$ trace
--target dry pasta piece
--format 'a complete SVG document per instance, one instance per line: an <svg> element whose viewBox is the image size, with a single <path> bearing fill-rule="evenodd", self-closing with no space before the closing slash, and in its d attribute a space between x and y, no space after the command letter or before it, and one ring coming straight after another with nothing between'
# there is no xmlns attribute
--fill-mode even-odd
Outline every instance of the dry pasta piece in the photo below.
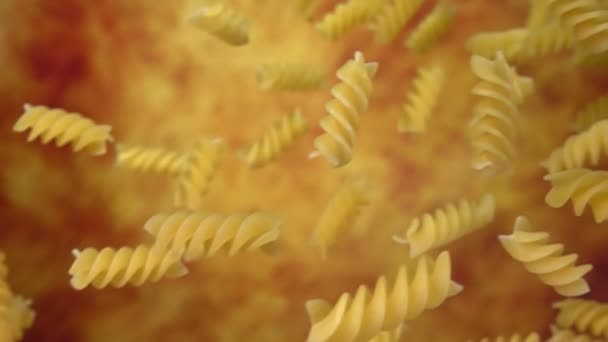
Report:
<svg viewBox="0 0 608 342"><path fill-rule="evenodd" d="M530 333L530 334L523 336L519 334L515 334L507 337L505 336L501 336L493 338L487 338L489 337L483 338L479 341L482 342L540 342L541 340L539 334L535 333Z"/></svg>
<svg viewBox="0 0 608 342"><path fill-rule="evenodd" d="M32 326L35 318L35 313L31 308L31 300L18 295L13 294L8 283L6 281L6 277L8 273L8 269L5 263L5 257L4 253L0 251L0 341L17 341L22 339L25 330Z"/></svg>
<svg viewBox="0 0 608 342"><path fill-rule="evenodd" d="M337 190L329 202L321 215L313 233L312 238L313 244L319 248L323 259L326 255L327 251L336 241L338 237L347 227L352 226L364 207L369 204L369 195L367 185L363 179L354 177L346 179L344 183Z"/></svg>
<svg viewBox="0 0 608 342"><path fill-rule="evenodd" d="M182 257L186 262L215 255L225 250L228 255L232 256L239 252L255 250L265 247L266 248L278 238L280 221L274 216L267 213L257 212L249 214L241 214L223 215L204 212L198 212L178 210L168 213L161 213L153 216L145 224L144 229L155 237L154 247L160 250L169 250Z"/></svg>
<svg viewBox="0 0 608 342"><path fill-rule="evenodd" d="M287 90L291 91L298 90L307 90L318 89L323 84L325 76L325 71L319 66L307 64L265 64L258 67L256 71L256 78L259 86L263 91L276 90Z"/></svg>
<svg viewBox="0 0 608 342"><path fill-rule="evenodd" d="M402 334L404 324L400 324L402 325L399 325L395 328L391 330L383 331L374 337L367 341L370 342L399 342L400 339Z"/></svg>
<svg viewBox="0 0 608 342"><path fill-rule="evenodd" d="M202 197L208 192L210 185L219 167L223 154L224 144L222 139L215 139L211 140L205 139L201 139L190 151L177 180L177 187L175 193L174 202L177 207L186 207L192 209L196 209L200 207L202 201Z"/></svg>
<svg viewBox="0 0 608 342"><path fill-rule="evenodd" d="M608 304L590 300L572 299L566 299L553 304L554 308L559 310L556 320L557 326L564 329L570 329L580 333L584 333L589 334L595 337L602 337L608 340Z"/></svg>
<svg viewBox="0 0 608 342"><path fill-rule="evenodd" d="M135 248L125 247L118 249L107 247L100 250L93 248L87 248L81 251L74 249L75 260L69 270L71 287L79 291L90 285L98 289L104 288L110 285L117 288L127 285L139 286L146 282L157 282L163 277L175 278L185 275L188 271L180 261L180 256L171 251L155 249L145 245L140 245Z"/></svg>
<svg viewBox="0 0 608 342"><path fill-rule="evenodd" d="M319 0L294 0L294 6L298 13L302 15L305 18L310 18L315 10L318 6L319 4Z"/></svg>
<svg viewBox="0 0 608 342"><path fill-rule="evenodd" d="M409 245L409 253L411 258L417 257L433 249L444 246L464 236L482 228L494 219L495 209L495 200L493 194L485 194L478 202L474 202L463 199L457 202L448 203L445 207L437 209L432 214L426 213L422 216L414 219L407 228L403 237L394 236L393 239L397 242Z"/></svg>
<svg viewBox="0 0 608 342"><path fill-rule="evenodd" d="M564 244L549 244L550 233L533 230L529 221L524 216L520 216L516 219L512 235L500 235L498 238L503 247L512 258L522 263L528 271L538 276L542 282L552 287L558 294L568 297L580 296L591 291L583 276L592 270L593 266L588 264L574 266L579 255L572 253L563 256Z"/></svg>
<svg viewBox="0 0 608 342"><path fill-rule="evenodd" d="M552 186L551 190L546 195L545 200L548 205L554 208L559 208L566 204L568 200L572 201L575 216L581 216L587 206L590 206L595 220L598 223L605 221L608 217L608 171L597 171L581 168L575 168L561 171L547 175L544 179L551 182Z"/></svg>
<svg viewBox="0 0 608 342"><path fill-rule="evenodd" d="M404 265L400 267L390 290L388 289L386 277L382 276L378 279L372 293L366 286L360 286L355 294L343 293L333 306L326 301L321 299L310 300L305 304L312 324L307 341L311 342L336 341L364 341L373 337L382 331L391 330L400 325L403 321L415 319L424 311L438 307L448 298L461 292L462 286L451 279L451 265L449 253L444 251L434 260L426 256L419 259L414 267Z"/></svg>
<svg viewBox="0 0 608 342"><path fill-rule="evenodd" d="M398 132L411 132L420 133L426 131L426 127L434 109L439 101L439 97L445 81L445 72L443 68L436 66L435 67L419 68L417 77L413 82L413 90L410 91L407 98L407 102L404 107L404 113L400 118L398 124Z"/></svg>
<svg viewBox="0 0 608 342"><path fill-rule="evenodd" d="M409 36L405 43L406 47L418 53L424 53L436 43L442 36L446 34L452 23L454 15L454 9L444 0L439 0L430 14L425 17Z"/></svg>
<svg viewBox="0 0 608 342"><path fill-rule="evenodd" d="M574 130L577 132L585 131L595 124L595 123L608 118L608 96L602 96L587 104L581 112L579 112L576 118L574 126Z"/></svg>
<svg viewBox="0 0 608 342"><path fill-rule="evenodd" d="M30 142L39 137L44 145L55 139L57 147L61 147L71 142L73 152L77 152L83 150L93 155L102 155L106 153L106 143L114 140L111 134L111 126L97 124L92 120L76 113L67 112L62 109L52 109L45 106L35 106L28 104L24 104L24 112L15 124L13 130L17 132L23 132L27 130L31 130L26 141Z"/></svg>
<svg viewBox="0 0 608 342"><path fill-rule="evenodd" d="M116 165L137 172L152 172L162 174L169 174L174 175L179 173L184 165L188 155L163 148L154 148L139 146L128 146L116 144Z"/></svg>
<svg viewBox="0 0 608 342"><path fill-rule="evenodd" d="M424 0L393 0L390 4L386 4L380 11L369 26L370 30L374 32L375 36L375 41L380 44L387 44L393 40L416 13L424 2Z"/></svg>
<svg viewBox="0 0 608 342"><path fill-rule="evenodd" d="M275 122L270 128L265 131L261 138L245 149L241 150L239 154L249 167L254 168L263 166L279 158L291 144L309 130L309 124L299 108L283 116L280 121Z"/></svg>
<svg viewBox="0 0 608 342"><path fill-rule="evenodd" d="M489 169L494 171L511 169L516 153L515 144L518 130L516 122L518 111L517 105L522 102L525 97L532 93L534 86L533 80L527 77L520 76L507 62L503 54L499 51L493 61L477 55L471 56L471 69L479 81L472 90L473 94L480 97L473 110L473 117L470 123L473 149L473 156L472 167L477 170Z"/></svg>
<svg viewBox="0 0 608 342"><path fill-rule="evenodd" d="M571 32L565 29L557 22L553 22L542 27L530 30L522 44L521 48L513 59L519 62L523 62L557 54L570 49L574 46L574 38Z"/></svg>
<svg viewBox="0 0 608 342"><path fill-rule="evenodd" d="M321 155L335 168L344 166L352 159L353 149L356 137L356 132L359 127L360 115L368 109L368 100L373 88L372 79L376 73L378 64L374 62L365 62L362 52L356 52L354 58L346 62L336 73L337 78L341 81L330 90L334 98L327 103L325 108L329 115L322 118L319 125L325 132L313 140L316 151L312 152L309 157L314 158Z"/></svg>
<svg viewBox="0 0 608 342"><path fill-rule="evenodd" d="M378 13L382 7L382 1L372 0L348 0L338 4L333 12L326 15L316 24L316 28L323 33L325 37L331 40L337 40L349 32L358 25L366 23Z"/></svg>
<svg viewBox="0 0 608 342"><path fill-rule="evenodd" d="M571 330L566 329L562 329L554 325L550 326L551 332L551 337L546 342L601 342L604 340L597 339L591 336L583 334L578 334Z"/></svg>
<svg viewBox="0 0 608 342"><path fill-rule="evenodd" d="M471 54L479 55L486 58L494 58L499 51L501 51L507 60L511 61L521 52L523 44L530 32L524 28L517 28L503 31L476 33L468 39L466 47Z"/></svg>
<svg viewBox="0 0 608 342"><path fill-rule="evenodd" d="M237 46L246 45L249 41L249 37L250 23L249 19L236 12L221 2L213 1L203 6L188 17L187 20L194 25L230 45Z"/></svg>
<svg viewBox="0 0 608 342"><path fill-rule="evenodd" d="M543 26L551 22L555 22L554 17L549 12L547 0L529 0L529 10L525 26L529 28L535 29Z"/></svg>

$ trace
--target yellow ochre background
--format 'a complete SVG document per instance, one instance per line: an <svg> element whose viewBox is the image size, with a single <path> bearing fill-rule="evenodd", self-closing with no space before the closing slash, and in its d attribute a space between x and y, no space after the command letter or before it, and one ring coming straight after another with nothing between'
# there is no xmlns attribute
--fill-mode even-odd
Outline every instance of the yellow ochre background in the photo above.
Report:
<svg viewBox="0 0 608 342"><path fill-rule="evenodd" d="M469 93L474 81L464 43L475 32L505 29L525 24L528 1L451 0L458 12L449 33L426 55L415 55L402 46L411 25L389 46L374 45L372 35L363 26L337 42L329 42L285 0L226 1L251 19L250 45L233 48L182 21L197 4L189 1L107 0L1 0L0 9L0 249L7 253L12 290L33 299L37 317L24 341L303 341L310 326L303 303L310 298L323 298L333 302L344 291L354 291L359 284L372 285L381 273L392 277L397 266L408 261L405 247L390 240L415 216L462 197L475 199L488 190L496 193L498 209L495 221L487 228L450 245L455 279L464 285L464 292L409 323L403 341L460 341L501 334L540 332L546 336L555 312L549 306L560 297L508 256L495 237L511 230L515 216L526 214L537 228L551 232L553 240L566 243L566 251L580 253L579 262L593 262L594 270L587 276L592 292L584 297L608 301L607 225L594 225L589 213L576 219L570 205L558 210L545 206L544 197L549 188L538 163L566 138L577 110L607 88L608 72L571 66L566 56L518 67L518 71L535 79L537 91L522 107L520 155L514 175L486 181L470 168L471 150L466 131L474 100ZM64 148L26 142L26 135L11 132L25 102L80 112L99 123L112 125L116 142L185 150L201 137L223 137L230 148L204 203L205 209L225 213L261 210L277 214L283 222L276 255L257 253L229 257L218 256L189 264L190 275L136 288L74 291L68 284L72 248L134 245L152 240L141 228L149 216L172 208L173 180L159 175L134 173L114 167L114 145L104 157L93 157ZM323 159L307 160L332 85L336 82L335 70L358 50L380 64L368 113L363 114L353 161L346 167L334 171ZM362 174L373 187L373 202L356 226L345 232L324 262L310 243L310 235L323 208L342 179L349 174ZM259 170L248 170L233 152L259 136L267 126L294 107L301 107L313 129L293 146L279 162ZM447 70L447 83L427 134L416 137L396 132L396 122L417 67L439 63ZM330 72L325 88L307 93L264 93L257 88L254 69L259 63L302 62L325 65ZM335 1L324 1L312 18L317 20L334 7ZM421 11L428 13L435 1L429 1Z"/></svg>

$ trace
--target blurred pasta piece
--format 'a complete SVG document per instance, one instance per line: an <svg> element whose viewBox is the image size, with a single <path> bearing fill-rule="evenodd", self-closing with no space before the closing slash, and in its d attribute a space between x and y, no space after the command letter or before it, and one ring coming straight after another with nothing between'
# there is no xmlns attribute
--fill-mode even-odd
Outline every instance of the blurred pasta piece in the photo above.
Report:
<svg viewBox="0 0 608 342"><path fill-rule="evenodd" d="M138 172L149 172L161 174L167 174L174 175L179 174L185 163L187 156L186 154L158 147L130 146L116 144L116 166Z"/></svg>
<svg viewBox="0 0 608 342"><path fill-rule="evenodd" d="M574 129L577 132L585 131L591 127L595 123L608 118L608 96L601 96L586 105L583 110L579 112L575 120Z"/></svg>
<svg viewBox="0 0 608 342"><path fill-rule="evenodd" d="M384 5L376 17L372 21L369 26L369 28L374 34L376 43L382 44L386 44L391 42L407 24L416 13L424 2L424 0L392 0L391 2Z"/></svg>
<svg viewBox="0 0 608 342"><path fill-rule="evenodd" d="M527 335L516 334L509 336L501 336L493 338L482 338L479 342L540 342L541 340L539 334L535 333L531 333Z"/></svg>
<svg viewBox="0 0 608 342"><path fill-rule="evenodd" d="M557 326L553 325L550 327L551 331L551 337L546 342L604 342L605 340L597 338L584 334L579 334L571 330L558 328Z"/></svg>
<svg viewBox="0 0 608 342"><path fill-rule="evenodd" d="M267 91L286 90L291 91L319 89L325 79L325 72L322 67L308 64L265 64L259 66L256 71L256 78L260 89Z"/></svg>
<svg viewBox="0 0 608 342"><path fill-rule="evenodd" d="M336 40L348 33L357 26L368 22L378 14L382 7L383 1L373 0L345 0L337 5L333 12L326 14L320 21L316 23L316 27L327 39Z"/></svg>
<svg viewBox="0 0 608 342"><path fill-rule="evenodd" d="M405 43L406 47L418 53L423 53L430 49L443 35L445 35L451 26L454 16L454 11L451 5L450 6L446 0L438 0L438 1L434 8L416 27L410 34Z"/></svg>
<svg viewBox="0 0 608 342"><path fill-rule="evenodd" d="M529 0L529 9L525 24L526 28L534 29L543 26L548 23L556 22L556 17L552 16L548 8L548 0Z"/></svg>
<svg viewBox="0 0 608 342"><path fill-rule="evenodd" d="M22 339L25 331L32 326L36 316L36 314L31 308L32 301L21 296L13 293L8 283L6 278L8 274L8 268L5 262L6 258L4 253L0 250L0 341L4 342L17 341Z"/></svg>
<svg viewBox="0 0 608 342"><path fill-rule="evenodd" d="M530 29L529 33L525 39L519 52L514 57L514 61L519 62L526 62L549 56L556 55L562 52L570 50L574 47L574 38L572 34L569 30L565 29L557 22L553 22L547 25L534 29Z"/></svg>
<svg viewBox="0 0 608 342"><path fill-rule="evenodd" d="M498 239L509 255L514 259L522 263L528 272L536 274L542 282L552 287L558 294L568 297L581 296L591 291L583 276L592 270L593 266L588 264L574 266L579 255L572 253L563 256L564 244L549 244L550 233L534 230L527 218L520 216L516 219L512 235L499 235Z"/></svg>
<svg viewBox="0 0 608 342"><path fill-rule="evenodd" d="M528 30L524 28L517 28L508 30L491 32L482 32L472 35L467 41L466 48L472 54L479 55L483 57L491 59L495 57L497 52L501 51L507 60L511 61L521 52L523 44L529 34Z"/></svg>
<svg viewBox="0 0 608 342"><path fill-rule="evenodd" d="M250 23L249 19L236 12L219 1L210 1L186 18L186 20L201 29L230 45L237 46L246 45L249 41L249 37Z"/></svg>
<svg viewBox="0 0 608 342"><path fill-rule="evenodd" d="M52 109L45 106L37 106L25 104L23 113L13 127L14 132L23 132L30 129L27 141L30 142L40 137L42 143L47 145L50 141L55 140L56 146L61 147L71 142L73 152L77 152L82 150L92 155L102 155L106 153L106 143L114 141L111 135L111 126L97 124L92 120L76 113L67 112L62 109Z"/></svg>
<svg viewBox="0 0 608 342"><path fill-rule="evenodd" d="M404 107L404 111L398 122L398 132L408 132L421 133L426 131L427 124L440 98L441 91L445 81L445 72L443 68L438 66L426 67L419 68L417 77L414 79L412 89L408 92L407 101Z"/></svg>
<svg viewBox="0 0 608 342"><path fill-rule="evenodd" d="M594 337L608 339L608 304L603 303L591 300L573 299L566 299L553 304L554 308L559 310L556 320L556 325L563 329L568 329L580 333L588 334Z"/></svg>
<svg viewBox="0 0 608 342"><path fill-rule="evenodd" d="M383 331L374 337L367 341L370 342L399 342L402 334L402 332L404 329L404 325L402 324L400 325L399 325L395 328L391 330Z"/></svg>
<svg viewBox="0 0 608 342"><path fill-rule="evenodd" d="M293 4L297 12L303 17L307 19L309 19L312 15L318 6L320 1L321 0L293 0Z"/></svg>

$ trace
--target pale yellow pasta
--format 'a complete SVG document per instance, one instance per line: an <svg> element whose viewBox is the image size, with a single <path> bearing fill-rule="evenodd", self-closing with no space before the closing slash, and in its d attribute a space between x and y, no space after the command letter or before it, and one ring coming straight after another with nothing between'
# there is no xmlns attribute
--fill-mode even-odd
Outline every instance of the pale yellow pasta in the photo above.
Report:
<svg viewBox="0 0 608 342"><path fill-rule="evenodd" d="M325 108L329 115L321 118L320 125L324 133L314 139L315 151L311 153L310 158L314 158L319 155L324 157L334 168L345 166L352 159L353 149L356 138L356 133L359 127L360 116L368 109L368 100L373 88L372 79L375 75L378 67L377 63L365 62L362 52L356 52L354 58L348 61L336 71L337 78L341 81L330 90L334 98L327 103Z"/></svg>
<svg viewBox="0 0 608 342"><path fill-rule="evenodd" d="M432 67L424 67L419 69L417 77L413 82L413 89L409 91L403 113L398 122L398 132L411 132L420 133L426 131L427 124L440 98L441 91L445 81L445 72L443 68L438 66Z"/></svg>
<svg viewBox="0 0 608 342"><path fill-rule="evenodd" d="M187 270L180 260L180 256L171 251L155 249L145 245L140 245L135 248L125 247L118 249L107 247L100 250L93 248L87 248L81 251L77 250L73 251L75 259L69 270L71 286L77 290L81 290L91 285L95 288L100 289L109 286L119 288L129 284L135 286L140 286L146 282L157 282L163 277L180 277L186 274Z"/></svg>
<svg viewBox="0 0 608 342"><path fill-rule="evenodd" d="M588 335L584 334L578 334L572 330L559 328L553 324L550 328L551 330L551 337L546 342L602 342L605 340L598 339Z"/></svg>
<svg viewBox="0 0 608 342"><path fill-rule="evenodd" d="M67 112L62 109L52 109L45 106L36 106L25 104L23 113L13 127L13 131L20 132L31 130L26 141L30 142L40 137L43 144L47 144L53 140L59 148L71 142L73 152L85 151L92 155L102 155L106 153L106 143L113 141L111 134L111 126L97 124L92 120L76 113Z"/></svg>
<svg viewBox="0 0 608 342"><path fill-rule="evenodd" d="M218 1L208 1L208 3L201 7L187 18L190 23L225 42L230 45L239 46L246 45L249 41L249 37L250 23L249 19L236 12L232 9L228 7L223 3Z"/></svg>
<svg viewBox="0 0 608 342"><path fill-rule="evenodd" d="M161 213L153 216L145 224L144 229L155 237L154 248L161 250L169 250L181 257L186 261L191 261L205 257L209 257L225 251L230 257L240 252L245 252L269 247L278 238L280 221L274 216L268 213L256 212L249 214L239 214L223 215L205 212L198 212L178 210L168 213Z"/></svg>
<svg viewBox="0 0 608 342"><path fill-rule="evenodd" d="M31 300L23 298L24 297L16 295L12 297L9 309L9 324L11 328L11 334L14 340L18 341L22 339L25 331L32 326L35 319L35 312L31 308Z"/></svg>
<svg viewBox="0 0 608 342"><path fill-rule="evenodd" d="M300 109L297 109L285 115L266 130L262 136L250 146L245 149L240 151L239 156L246 162L249 167L254 168L263 166L278 159L287 149L291 145L300 137L309 130L309 126L307 121Z"/></svg>
<svg viewBox="0 0 608 342"><path fill-rule="evenodd" d="M399 325L395 328L391 330L383 331L374 337L367 341L370 342L397 342L400 340L402 333L404 324L400 324L402 325Z"/></svg>
<svg viewBox="0 0 608 342"><path fill-rule="evenodd" d="M337 190L329 202L321 215L312 235L312 241L314 245L320 249L322 257L325 257L329 248L336 242L338 238L347 228L352 226L361 212L363 208L369 204L369 190L366 183L363 179L354 177L347 179Z"/></svg>
<svg viewBox="0 0 608 342"><path fill-rule="evenodd" d="M547 0L529 0L529 10L525 26L529 28L535 29L543 26L551 22L555 22L556 18L549 13L548 5Z"/></svg>
<svg viewBox="0 0 608 342"><path fill-rule="evenodd" d="M424 2L424 0L392 0L391 4L385 4L369 26L370 30L374 32L375 40L377 43L386 44L393 40L416 13Z"/></svg>
<svg viewBox="0 0 608 342"><path fill-rule="evenodd" d="M491 59L495 57L497 52L501 51L507 60L511 61L512 60L521 53L523 44L529 34L528 30L524 28L509 29L511 30L488 32L482 32L472 35L468 40L466 45L467 49L470 53Z"/></svg>
<svg viewBox="0 0 608 342"><path fill-rule="evenodd" d="M438 0L438 1L434 8L410 34L405 43L406 47L418 53L424 53L434 45L442 36L446 34L453 21L454 13L453 7L444 0Z"/></svg>
<svg viewBox="0 0 608 342"><path fill-rule="evenodd" d="M474 202L463 199L457 202L448 203L445 207L437 209L432 213L426 213L410 222L403 237L395 236L392 238L399 243L408 244L410 257L415 258L433 249L444 246L462 237L486 226L494 219L495 209L495 200L493 194L486 194L479 201Z"/></svg>
<svg viewBox="0 0 608 342"><path fill-rule="evenodd" d="M524 335L516 334L509 336L501 336L493 338L487 338L489 337L483 338L479 341L481 342L540 342L541 340L539 334L535 333L531 333L527 335Z"/></svg>
<svg viewBox="0 0 608 342"><path fill-rule="evenodd" d="M278 90L287 90L289 91L318 89L323 84L325 77L325 72L323 68L319 66L308 64L265 64L259 66L256 71L256 78L259 86L263 91Z"/></svg>
<svg viewBox="0 0 608 342"><path fill-rule="evenodd" d="M557 326L564 329L570 329L580 333L589 334L595 337L602 337L608 340L608 304L590 300L572 299L568 299L554 303L553 307L559 310L556 320Z"/></svg>
<svg viewBox="0 0 608 342"><path fill-rule="evenodd" d="M334 11L326 15L316 24L316 28L327 38L331 40L337 40L349 32L354 28L369 21L376 16L382 7L382 1L372 0L346 0L337 5Z"/></svg>
<svg viewBox="0 0 608 342"><path fill-rule="evenodd" d="M174 175L179 173L184 165L188 154L181 153L163 148L154 148L139 146L128 146L116 144L116 166L138 172L152 172L162 174L169 174Z"/></svg>
<svg viewBox="0 0 608 342"><path fill-rule="evenodd" d="M592 270L592 265L587 264L575 266L578 257L575 253L564 255L564 244L549 244L550 235L545 232L533 230L529 221L524 216L520 216L516 219L512 235L499 235L499 241L510 256L523 264L527 271L538 276L542 282L552 287L558 294L568 297L580 296L591 291L583 276Z"/></svg>
<svg viewBox="0 0 608 342"><path fill-rule="evenodd" d="M579 112L575 120L574 129L577 133L588 129L595 123L608 118L608 96L601 96L586 105L583 110Z"/></svg>
<svg viewBox="0 0 608 342"><path fill-rule="evenodd" d="M594 219L597 223L604 222L608 217L608 171L598 171L581 168L575 168L561 171L545 176L545 180L550 181L552 186L545 198L546 203L553 208L559 208L566 204L569 200L572 201L575 216L581 216L587 206L591 207Z"/></svg>
<svg viewBox="0 0 608 342"><path fill-rule="evenodd" d="M302 15L305 18L310 18L315 10L318 6L320 1L318 0L293 0L293 2L294 6L298 13Z"/></svg>
<svg viewBox="0 0 608 342"><path fill-rule="evenodd" d="M557 22L553 22L534 29L529 29L529 32L522 43L521 48L513 57L514 61L523 62L557 54L570 49L574 47L574 38L572 34L569 30L565 29Z"/></svg>

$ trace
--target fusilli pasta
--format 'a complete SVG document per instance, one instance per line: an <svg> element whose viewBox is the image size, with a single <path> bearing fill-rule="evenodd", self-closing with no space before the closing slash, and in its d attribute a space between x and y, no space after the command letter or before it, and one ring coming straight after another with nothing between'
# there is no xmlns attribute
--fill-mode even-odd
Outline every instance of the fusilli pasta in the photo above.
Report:
<svg viewBox="0 0 608 342"><path fill-rule="evenodd" d="M116 144L116 165L131 170L141 172L153 172L163 174L178 174L181 170L185 162L187 155L179 152L168 150L164 148L150 148L139 146L128 146Z"/></svg>
<svg viewBox="0 0 608 342"><path fill-rule="evenodd" d="M8 268L5 263L5 257L4 253L0 251L0 341L5 342L21 340L25 330L32 326L35 318L35 313L31 308L31 300L23 298L22 296L13 294L12 290L6 280L8 272Z"/></svg>
<svg viewBox="0 0 608 342"><path fill-rule="evenodd" d="M256 78L259 86L263 91L276 90L306 90L317 89L323 84L325 76L325 72L321 67L308 64L265 64L258 67L256 71Z"/></svg>
<svg viewBox="0 0 608 342"><path fill-rule="evenodd" d="M370 0L347 0L338 4L333 12L326 15L316 24L316 28L323 33L325 37L331 40L337 40L346 34L358 25L366 23L378 13L382 7L382 1Z"/></svg>
<svg viewBox="0 0 608 342"><path fill-rule="evenodd" d="M315 10L319 3L319 0L294 0L294 5L297 11L305 18L310 18Z"/></svg>
<svg viewBox="0 0 608 342"><path fill-rule="evenodd" d="M472 54L479 55L483 57L491 59L495 57L497 52L501 51L507 60L511 61L518 55L521 53L522 47L529 34L528 30L524 28L517 28L503 31L489 32L484 32L476 33L468 39L466 46L468 51Z"/></svg>
<svg viewBox="0 0 608 342"><path fill-rule="evenodd" d="M368 341L369 342L398 342L400 339L403 329L403 324L402 324L391 330L385 331L384 331L380 333Z"/></svg>
<svg viewBox="0 0 608 342"><path fill-rule="evenodd" d="M559 310L556 320L556 324L561 328L574 330L580 333L586 333L596 337L608 338L608 305L597 301L576 299L567 299L554 303L553 307Z"/></svg>
<svg viewBox="0 0 608 342"><path fill-rule="evenodd" d="M574 131L579 132L584 131L590 128L595 123L608 118L608 96L602 96L592 101L586 105L584 109L577 115L574 126Z"/></svg>
<svg viewBox="0 0 608 342"><path fill-rule="evenodd" d="M539 342L541 341L540 336L536 333L531 333L526 336L523 336L519 334L515 334L511 336L507 337L505 336L501 336L494 338L483 338L479 341L482 342L535 342Z"/></svg>
<svg viewBox="0 0 608 342"><path fill-rule="evenodd" d="M249 35L250 23L248 19L220 2L214 1L214 2L203 6L186 19L197 27L220 39L226 43L235 46L241 46L249 43Z"/></svg>
<svg viewBox="0 0 608 342"><path fill-rule="evenodd" d="M445 80L445 72L443 68L439 67L419 68L417 77L413 82L413 89L408 93L407 102L404 107L404 112L398 123L398 132L416 132L418 133L426 131L426 126L439 99L439 96Z"/></svg>
<svg viewBox="0 0 608 342"><path fill-rule="evenodd" d="M370 30L374 32L376 42L382 44L387 44L393 40L416 13L424 2L424 0L393 0L392 3L384 5L377 16L374 19L370 25Z"/></svg>
<svg viewBox="0 0 608 342"><path fill-rule="evenodd" d="M546 342L603 342L603 340L593 338L592 336L582 334L578 334L571 330L565 329L561 329L553 325L551 328L551 337Z"/></svg>
<svg viewBox="0 0 608 342"><path fill-rule="evenodd" d="M405 43L406 47L418 53L424 53L444 35L446 34L452 23L454 15L454 11L450 5L444 0L439 0L430 14L424 18L422 22L411 32Z"/></svg>

